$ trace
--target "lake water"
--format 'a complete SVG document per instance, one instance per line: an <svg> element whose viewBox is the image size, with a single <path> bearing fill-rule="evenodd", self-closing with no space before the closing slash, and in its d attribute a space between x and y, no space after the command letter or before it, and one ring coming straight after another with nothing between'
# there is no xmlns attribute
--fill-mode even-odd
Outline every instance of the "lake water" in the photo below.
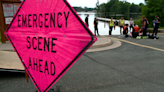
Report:
<svg viewBox="0 0 164 92"><path fill-rule="evenodd" d="M88 13L89 15L89 28L94 34L94 25L93 24L95 16L95 13L91 13L85 12L87 13L83 12L77 12L83 21L85 21L85 19ZM98 24L98 30L100 35L109 35L109 25L110 24L99 21ZM114 29L113 28L112 35L120 35L120 27L116 26L114 31Z"/></svg>

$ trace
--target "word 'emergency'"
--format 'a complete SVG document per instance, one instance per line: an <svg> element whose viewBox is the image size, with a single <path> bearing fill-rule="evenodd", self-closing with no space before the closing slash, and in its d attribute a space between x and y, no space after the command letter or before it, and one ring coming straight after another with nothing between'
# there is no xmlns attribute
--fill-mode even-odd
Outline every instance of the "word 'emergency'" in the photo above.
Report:
<svg viewBox="0 0 164 92"><path fill-rule="evenodd" d="M18 15L18 27L38 27L42 28L43 27L48 28L52 27L50 28L54 27L54 29L57 25L59 27L57 28L62 28L63 26L63 24L62 23L65 23L65 28L67 28L67 22L69 15L70 12L62 12L64 13L58 12L60 13L53 13L37 14L29 14L25 15L27 14ZM65 21L63 22L63 18Z"/></svg>

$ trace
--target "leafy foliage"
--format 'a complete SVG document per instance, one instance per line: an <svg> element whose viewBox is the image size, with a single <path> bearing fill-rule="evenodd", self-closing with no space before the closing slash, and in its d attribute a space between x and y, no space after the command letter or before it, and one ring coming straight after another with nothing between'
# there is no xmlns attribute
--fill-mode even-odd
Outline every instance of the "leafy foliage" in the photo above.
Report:
<svg viewBox="0 0 164 92"><path fill-rule="evenodd" d="M121 14L124 15L125 19L129 19L130 17L134 17L129 14L132 13L141 13L142 9L144 5L145 4L140 3L139 5L133 4L135 3L130 4L129 2L116 0L110 0L109 2L105 4L105 3L100 5L100 6L97 7L99 11L98 12L103 14L104 12L106 17L112 17L108 15L117 14ZM113 18L120 18L121 16L122 15L118 16L120 17L116 16Z"/></svg>
<svg viewBox="0 0 164 92"><path fill-rule="evenodd" d="M80 7L72 7L78 12L85 11L86 12L95 10L95 8L91 8L85 7L84 8Z"/></svg>
<svg viewBox="0 0 164 92"><path fill-rule="evenodd" d="M155 19L155 15L158 15L160 18L162 23L163 20L164 22L164 7L163 9L164 5L164 0L145 0L146 4L146 6L144 6L142 10L142 14L148 19L150 24L149 27L152 27L153 25L153 20ZM159 24L162 26L164 26L164 23Z"/></svg>

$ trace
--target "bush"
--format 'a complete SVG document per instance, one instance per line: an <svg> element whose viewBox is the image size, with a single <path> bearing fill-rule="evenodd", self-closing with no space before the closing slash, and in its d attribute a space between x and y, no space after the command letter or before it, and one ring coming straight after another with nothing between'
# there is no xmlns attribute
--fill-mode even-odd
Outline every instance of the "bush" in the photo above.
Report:
<svg viewBox="0 0 164 92"><path fill-rule="evenodd" d="M134 24L138 25L140 29L142 26L142 20L138 19L140 20L134 20Z"/></svg>

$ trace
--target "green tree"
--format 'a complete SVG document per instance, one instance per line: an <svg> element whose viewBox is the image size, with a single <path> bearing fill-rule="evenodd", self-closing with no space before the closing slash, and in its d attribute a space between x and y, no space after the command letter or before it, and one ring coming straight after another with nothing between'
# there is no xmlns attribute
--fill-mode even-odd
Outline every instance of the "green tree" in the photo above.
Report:
<svg viewBox="0 0 164 92"><path fill-rule="evenodd" d="M102 4L98 6L99 8L99 13L101 13L101 14L106 16L104 17L109 17L107 18L113 17L117 19L118 19L122 16L124 16L125 19L129 19L131 17L135 17L136 19L138 15L133 14L133 15L131 14L130 16L130 13L141 13L142 7L143 9L144 4L140 3L139 5L133 4L135 3L130 4L129 2L117 0L110 0L109 2ZM115 15L118 14L122 14L118 16Z"/></svg>
<svg viewBox="0 0 164 92"><path fill-rule="evenodd" d="M154 18L155 20L155 15L158 15L160 18L162 23L163 20L164 22L164 8L162 8L164 5L164 0L146 0L146 6L144 6L142 10L142 14L148 19L150 24L149 27L150 27L154 26L152 25L153 23ZM162 26L164 26L164 23L159 24Z"/></svg>
<svg viewBox="0 0 164 92"><path fill-rule="evenodd" d="M88 8L86 7L84 7L85 12L88 12Z"/></svg>

